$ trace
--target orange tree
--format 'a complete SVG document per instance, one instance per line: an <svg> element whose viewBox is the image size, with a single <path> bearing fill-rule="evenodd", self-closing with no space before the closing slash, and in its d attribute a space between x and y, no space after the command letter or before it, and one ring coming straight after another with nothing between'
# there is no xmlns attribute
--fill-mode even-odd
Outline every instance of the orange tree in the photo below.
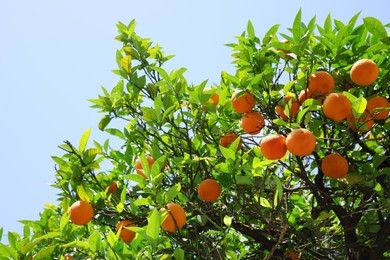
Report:
<svg viewBox="0 0 390 260"><path fill-rule="evenodd" d="M112 136L103 143L95 142L88 147L90 130L85 131L77 145L67 141L59 147L65 154L53 157L56 164L56 180L53 186L59 190L59 205L48 205L37 221L21 221L25 225L23 234L8 232L8 244L0 244L0 259L233 259L378 259L390 257L389 177L390 171L390 139L389 100L390 64L389 59L390 41L385 26L374 17L366 17L358 24L358 13L346 24L328 16L322 26L313 18L305 25L299 11L287 33L278 33L279 25L272 26L262 38L257 37L252 23L248 22L246 31L231 44L236 72L232 74L222 71L220 84L211 85L207 80L198 84L190 84L184 76L185 67L167 72L163 66L173 56L166 56L160 46L135 33L135 22L117 24L119 35L115 38L124 45L116 54L118 82L110 91L102 87L102 94L91 101L102 117L97 127ZM250 120L253 130L244 132L242 122L246 112L256 114ZM198 185L207 179L217 180L213 185L202 185L199 197ZM351 66L362 60L354 71L351 78ZM381 102L372 101L367 108L368 101L381 96ZM323 104L327 104L328 112L324 113Z"/></svg>

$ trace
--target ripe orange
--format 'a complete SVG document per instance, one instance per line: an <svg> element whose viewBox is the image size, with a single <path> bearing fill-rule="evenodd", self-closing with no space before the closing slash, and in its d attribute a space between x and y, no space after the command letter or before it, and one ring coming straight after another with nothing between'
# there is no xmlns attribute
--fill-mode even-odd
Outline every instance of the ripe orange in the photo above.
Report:
<svg viewBox="0 0 390 260"><path fill-rule="evenodd" d="M293 98L293 97L289 95L286 96L285 96L281 105L277 105L275 110L280 117L285 120L288 120L288 118L292 118L295 117L298 112L300 105L301 104L297 101L293 99L290 105L289 101ZM289 117L285 112L285 110L289 111Z"/></svg>
<svg viewBox="0 0 390 260"><path fill-rule="evenodd" d="M117 181L113 181L110 185L107 191L108 194L111 194L115 192L118 188L118 183Z"/></svg>
<svg viewBox="0 0 390 260"><path fill-rule="evenodd" d="M247 91L243 90L236 90L233 94L231 98L232 106L235 111L239 113L244 113L248 112L252 110L256 104L256 102L255 98L252 94Z"/></svg>
<svg viewBox="0 0 390 260"><path fill-rule="evenodd" d="M64 258L64 260L73 260L73 256L71 255L65 255ZM32 259L32 258L31 257L31 259Z"/></svg>
<svg viewBox="0 0 390 260"><path fill-rule="evenodd" d="M337 122L339 122L347 118L351 113L352 109L352 105L350 101L346 96L341 93L330 93L325 99L323 103L323 111L326 117L327 117Z"/></svg>
<svg viewBox="0 0 390 260"><path fill-rule="evenodd" d="M349 167L348 165L348 161L342 156L338 154L332 153L334 154L329 154L325 156L322 160L321 167L321 169L324 175L331 178L340 178L345 176L348 172Z"/></svg>
<svg viewBox="0 0 390 260"><path fill-rule="evenodd" d="M301 91L298 97L299 103L302 104L305 100L310 98L312 97L312 93L308 90L310 89L304 89L306 90L301 90Z"/></svg>
<svg viewBox="0 0 390 260"><path fill-rule="evenodd" d="M296 251L291 251L287 252L286 256L286 260L299 260L301 256L300 252Z"/></svg>
<svg viewBox="0 0 390 260"><path fill-rule="evenodd" d="M308 130L303 128L299 128L294 130L290 132L286 139L286 146L288 151L297 156L305 156L310 154L314 151L316 144L316 139L314 135L311 131Z"/></svg>
<svg viewBox="0 0 390 260"><path fill-rule="evenodd" d="M308 88L312 95L316 97L321 96L325 96L329 94L333 91L335 83L333 77L328 72L324 71L317 71L309 77L308 84Z"/></svg>
<svg viewBox="0 0 390 260"><path fill-rule="evenodd" d="M248 112L244 114L241 120L242 129L247 133L253 135L258 134L265 125L264 117L259 113L257 112L251 111L253 112Z"/></svg>
<svg viewBox="0 0 390 260"><path fill-rule="evenodd" d="M218 93L213 93L210 98L210 99L214 106L217 106L219 102L219 97ZM203 92L205 93L211 90L211 88L204 88Z"/></svg>
<svg viewBox="0 0 390 260"><path fill-rule="evenodd" d="M367 104L367 108L366 108L371 115L372 115L373 119L378 120L385 119L388 117L390 110L381 110L375 111L375 109L384 108L389 108L390 106L390 104L388 100L383 97L379 96L376 96L368 100Z"/></svg>
<svg viewBox="0 0 390 260"><path fill-rule="evenodd" d="M143 170L143 167L141 162L141 158L138 158L135 163L136 173L140 175L146 179L148 177L144 174ZM147 157L146 155L146 159L149 166L149 168L150 170L155 161L152 156L148 155Z"/></svg>
<svg viewBox="0 0 390 260"><path fill-rule="evenodd" d="M373 127L374 123L374 121L372 116L366 109L363 114L360 117L357 123L356 124L356 119L354 118L352 112L347 118L347 120L349 124L349 127L354 130L357 126L358 131L362 133L364 133L368 131Z"/></svg>
<svg viewBox="0 0 390 260"><path fill-rule="evenodd" d="M376 63L373 61L369 59L361 59L353 64L353 65L350 72L350 77L353 82L358 85L363 86L367 86L372 84L377 78L379 74L379 69Z"/></svg>
<svg viewBox="0 0 390 260"><path fill-rule="evenodd" d="M94 216L94 211L92 206L88 202L82 201L75 201L71 206L69 210L70 218L70 219L74 224L79 225L85 225L87 224L91 221Z"/></svg>
<svg viewBox="0 0 390 260"><path fill-rule="evenodd" d="M284 120L288 120L288 116L286 114L284 110L284 107L280 105L277 105L275 109L276 113Z"/></svg>
<svg viewBox="0 0 390 260"><path fill-rule="evenodd" d="M116 229L116 231L119 231L120 228L122 228L119 236L124 243L128 243L132 241L135 238L136 234L135 232L127 229L126 227L134 227L136 226L135 223L129 220L122 220L117 224Z"/></svg>
<svg viewBox="0 0 390 260"><path fill-rule="evenodd" d="M276 134L274 135L269 135L263 138L260 143L260 148L262 153L264 157L270 160L276 160L280 159L285 155L287 151L286 142L286 137L280 134Z"/></svg>
<svg viewBox="0 0 390 260"><path fill-rule="evenodd" d="M229 132L222 136L219 143L219 144L224 147L228 148L239 136L233 132ZM242 143L240 139L237 149L241 149Z"/></svg>
<svg viewBox="0 0 390 260"><path fill-rule="evenodd" d="M212 179L204 179L198 186L198 194L201 199L207 202L212 202L216 200L217 200L221 193L221 189L222 190L220 185L216 180Z"/></svg>
<svg viewBox="0 0 390 260"><path fill-rule="evenodd" d="M179 229L181 229L184 225L186 221L186 214L183 208L179 205L175 203L168 203L167 205L167 209L168 211L165 220L162 222L161 227L165 230L169 232L174 232Z"/></svg>

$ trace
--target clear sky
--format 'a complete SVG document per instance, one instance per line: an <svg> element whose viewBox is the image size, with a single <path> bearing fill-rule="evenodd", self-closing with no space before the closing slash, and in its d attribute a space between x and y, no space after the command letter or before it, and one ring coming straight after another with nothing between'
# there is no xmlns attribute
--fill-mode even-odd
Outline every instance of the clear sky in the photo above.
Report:
<svg viewBox="0 0 390 260"><path fill-rule="evenodd" d="M234 1L230 0L198 1L171 0L163 1L149 1L55 0L0 0L0 178L0 224L5 230L21 232L22 226L16 220L29 219L38 219L45 203L56 203L56 190L48 185L54 182L54 164L50 155L63 155L57 147L65 139L76 144L84 131L89 127L93 128L91 138L102 142L109 136L100 132L97 127L101 115L91 108L87 98L95 98L99 93L101 84L109 89L115 85L119 78L110 71L116 68L115 51L122 46L114 40L117 20L126 23L135 18L137 22L136 32L143 37L148 37L163 46L166 54L176 54L175 58L168 63L168 69L183 67L188 69L185 75L190 82L199 83L205 79L218 83L221 70L232 72L230 49L223 44L235 42L234 36L244 32L248 20L252 21L258 36L262 36L273 24L281 24L281 32L291 25L296 14L301 6L303 22L308 22L314 15L321 25L329 12L333 18L346 22L357 12L362 11L360 18L374 16L386 24L390 22L390 0L357 1L353 0L272 1L252 0Z"/></svg>

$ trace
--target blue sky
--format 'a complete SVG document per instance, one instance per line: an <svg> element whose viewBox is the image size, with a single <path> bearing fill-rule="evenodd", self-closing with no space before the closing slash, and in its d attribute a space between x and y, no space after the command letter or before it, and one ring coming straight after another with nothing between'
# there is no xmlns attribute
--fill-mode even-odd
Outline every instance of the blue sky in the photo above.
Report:
<svg viewBox="0 0 390 260"><path fill-rule="evenodd" d="M218 83L221 70L233 72L229 48L223 45L235 41L234 36L244 32L248 20L252 21L257 35L262 36L273 24L281 24L281 32L291 25L296 14L301 6L303 22L308 22L313 16L317 16L317 22L322 24L329 12L333 18L346 22L357 12L362 11L360 18L373 16L389 24L390 1L384 0L359 1L353 0L329 1L263 1L259 0L229 1L181 1L177 0L159 1L81 1L5 0L0 2L0 109L1 113L0 128L0 174L1 178L0 199L0 225L7 231L22 231L22 226L16 220L37 219L45 203L56 203L56 190L47 185L54 182L54 164L50 155L62 155L57 147L64 139L76 143L87 128L92 127L92 139L102 142L109 136L99 132L97 126L101 115L91 108L87 99L97 97L102 85L109 89L115 85L119 78L110 71L116 68L115 51L121 46L113 39L117 32L115 24L119 21L126 23L135 18L137 22L136 32L143 37L148 37L163 46L166 54L176 54L175 58L168 63L168 69L183 67L188 69L185 75L190 82L199 83L205 79Z"/></svg>

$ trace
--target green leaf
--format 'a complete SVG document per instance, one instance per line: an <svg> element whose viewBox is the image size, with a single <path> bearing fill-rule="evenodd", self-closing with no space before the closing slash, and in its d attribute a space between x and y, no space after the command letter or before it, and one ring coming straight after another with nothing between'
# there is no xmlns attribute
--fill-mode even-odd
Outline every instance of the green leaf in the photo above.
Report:
<svg viewBox="0 0 390 260"><path fill-rule="evenodd" d="M292 34L293 32L293 37L296 42L299 42L301 38L302 33L301 30L301 9L299 9L298 13L297 13L293 23Z"/></svg>
<svg viewBox="0 0 390 260"><path fill-rule="evenodd" d="M226 253L227 260L228 259L236 260L237 258L237 254L232 250L227 250Z"/></svg>
<svg viewBox="0 0 390 260"><path fill-rule="evenodd" d="M354 118L360 118L360 117L364 112L366 108L367 104L367 100L362 96L361 96L358 98L353 102L352 103L352 111Z"/></svg>
<svg viewBox="0 0 390 260"><path fill-rule="evenodd" d="M378 168L388 157L388 156L377 154L376 153L373 157L373 166L374 168Z"/></svg>
<svg viewBox="0 0 390 260"><path fill-rule="evenodd" d="M235 177L236 183L238 185L249 185L253 184L253 182L251 176L243 176L239 175Z"/></svg>
<svg viewBox="0 0 390 260"><path fill-rule="evenodd" d="M116 60L118 67L121 67L121 61L123 57L121 52L118 50L116 52Z"/></svg>
<svg viewBox="0 0 390 260"><path fill-rule="evenodd" d="M267 208L272 208L271 204L269 202L266 198L262 197L260 199L260 205Z"/></svg>
<svg viewBox="0 0 390 260"><path fill-rule="evenodd" d="M276 189L274 199L274 206L276 207L280 202L282 198L283 194L283 189L282 184L278 176L274 175L272 175L272 177L274 180L276 185Z"/></svg>
<svg viewBox="0 0 390 260"><path fill-rule="evenodd" d="M323 28L325 33L328 34L332 34L332 21L330 13L329 13L324 23L324 28Z"/></svg>
<svg viewBox="0 0 390 260"><path fill-rule="evenodd" d="M159 234L161 221L161 216L159 212L155 207L152 211L152 212L148 218L148 224L146 228L146 235L150 238L149 242L151 242L153 247L155 248L157 244L157 239Z"/></svg>
<svg viewBox="0 0 390 260"><path fill-rule="evenodd" d="M107 236L107 240L108 244L112 247L114 247L116 243L118 240L118 238L114 232L110 229L107 231L109 232Z"/></svg>
<svg viewBox="0 0 390 260"><path fill-rule="evenodd" d="M131 73L131 57L130 55L126 55L128 56L123 57L120 62L120 67L129 74Z"/></svg>
<svg viewBox="0 0 390 260"><path fill-rule="evenodd" d="M364 24L367 30L374 36L376 36L380 38L384 38L388 36L385 28L381 22L377 19L373 17L365 17L367 18L363 18Z"/></svg>
<svg viewBox="0 0 390 260"><path fill-rule="evenodd" d="M62 232L51 232L36 238L31 242L27 244L21 249L21 253L24 254L25 254L32 248L36 245L40 243L43 240L47 239L51 239L62 236Z"/></svg>
<svg viewBox="0 0 390 260"><path fill-rule="evenodd" d="M0 243L0 256L8 257L5 259L10 259L10 258L14 259L18 259L18 255L15 249L14 249L10 247Z"/></svg>
<svg viewBox="0 0 390 260"><path fill-rule="evenodd" d="M101 243L102 239L100 234L96 229L89 237L88 239L89 249L93 252L95 253L101 247Z"/></svg>
<svg viewBox="0 0 390 260"><path fill-rule="evenodd" d="M383 50L390 49L390 45L388 44L384 44L376 43L378 44L374 44L369 47L366 51L367 53L380 51Z"/></svg>
<svg viewBox="0 0 390 260"><path fill-rule="evenodd" d="M50 257L54 251L58 246L59 245L54 245L46 247L45 247L41 250L34 256L34 260L47 259L52 259L52 257Z"/></svg>
<svg viewBox="0 0 390 260"><path fill-rule="evenodd" d="M89 139L91 131L91 128L88 128L83 134L80 140L79 149L80 153L84 152L85 149L87 145L87 143Z"/></svg>
<svg viewBox="0 0 390 260"><path fill-rule="evenodd" d="M87 241L74 241L67 243L61 246L66 248L68 247L72 247L70 248L76 247L74 248L82 249L86 250L89 249L89 245Z"/></svg>
<svg viewBox="0 0 390 260"><path fill-rule="evenodd" d="M177 80L178 79L182 77L183 75L187 70L187 68L182 67L182 68L174 70L171 71L170 76L171 77L169 77L171 81Z"/></svg>
<svg viewBox="0 0 390 260"><path fill-rule="evenodd" d="M16 248L16 242L18 236L20 238L18 234L15 232L8 232L8 240L9 244L12 248Z"/></svg>
<svg viewBox="0 0 390 260"><path fill-rule="evenodd" d="M169 81L170 81L170 78L168 73L163 69L159 67L151 66L149 66L149 68L156 71L164 80Z"/></svg>
<svg viewBox="0 0 390 260"><path fill-rule="evenodd" d="M280 24L276 24L272 26L266 33L263 40L264 42L266 37L267 39L268 37L270 38L276 35L278 30L280 26ZM266 44L265 41L264 44Z"/></svg>
<svg viewBox="0 0 390 260"><path fill-rule="evenodd" d="M174 258L177 260L184 260L185 258L184 259L185 254L184 250L178 247L174 250Z"/></svg>
<svg viewBox="0 0 390 260"><path fill-rule="evenodd" d="M143 119L147 122L151 122L156 123L157 121L157 113L155 109L150 107L142 107L141 109L143 113Z"/></svg>
<svg viewBox="0 0 390 260"><path fill-rule="evenodd" d="M67 162L61 158L56 156L52 156L51 158L52 158L54 162L58 164L60 166L66 166L67 164Z"/></svg>
<svg viewBox="0 0 390 260"><path fill-rule="evenodd" d="M121 202L119 202L116 207L117 212L120 213L124 210L124 204Z"/></svg>
<svg viewBox="0 0 390 260"><path fill-rule="evenodd" d="M68 224L69 220L70 217L68 213L63 213L65 214L62 214L60 221L60 231L62 231L67 224Z"/></svg>
<svg viewBox="0 0 390 260"><path fill-rule="evenodd" d="M383 189L382 185L379 183L378 182L374 188L374 189L378 194L379 196L383 197L384 192Z"/></svg>
<svg viewBox="0 0 390 260"><path fill-rule="evenodd" d="M91 201L91 199L88 194L83 185L78 185L76 189L77 193L77 194L80 198L80 199L84 201L89 202Z"/></svg>
<svg viewBox="0 0 390 260"><path fill-rule="evenodd" d="M102 117L98 125L98 127L102 132L108 124L109 124L112 119L110 116L106 115Z"/></svg>
<svg viewBox="0 0 390 260"><path fill-rule="evenodd" d="M88 156L94 156L102 153L102 151L100 149L96 148L90 148L86 150L85 154Z"/></svg>
<svg viewBox="0 0 390 260"><path fill-rule="evenodd" d="M106 132L114 136L116 136L123 140L127 140L126 139L124 135L120 130L112 128L107 128L109 129L105 129Z"/></svg>
<svg viewBox="0 0 390 260"><path fill-rule="evenodd" d="M236 155L235 151L232 150L228 148L221 146L219 146L221 152L223 156L224 156L226 160L234 160L236 156Z"/></svg>
<svg viewBox="0 0 390 260"><path fill-rule="evenodd" d="M230 216L226 215L225 214L223 221L226 226L230 227L232 223L232 218Z"/></svg>
<svg viewBox="0 0 390 260"><path fill-rule="evenodd" d="M181 189L181 184L179 183L175 185L171 187L170 187L166 193L166 198L167 202L173 201L173 200L179 193Z"/></svg>
<svg viewBox="0 0 390 260"><path fill-rule="evenodd" d="M247 24L247 28L248 38L250 39L254 39L255 37L255 32L252 22L249 20Z"/></svg>

